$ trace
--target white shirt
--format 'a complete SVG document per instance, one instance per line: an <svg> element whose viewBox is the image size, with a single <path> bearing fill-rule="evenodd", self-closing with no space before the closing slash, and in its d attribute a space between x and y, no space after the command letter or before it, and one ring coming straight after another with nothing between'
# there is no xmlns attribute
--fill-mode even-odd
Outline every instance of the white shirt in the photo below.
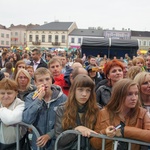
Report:
<svg viewBox="0 0 150 150"><path fill-rule="evenodd" d="M33 64L34 71L35 71L40 63L40 60L36 62L34 60L33 62L34 66Z"/></svg>
<svg viewBox="0 0 150 150"><path fill-rule="evenodd" d="M16 137L16 130L15 126L10 126L13 124L14 124L18 123L22 121L22 115L25 105L24 106L24 101L23 101L18 98L16 98L13 103L8 107L10 108L3 107L1 103L0 104L0 118L2 122L0 124L0 143L7 144L15 143L16 142L16 138L13 137ZM20 133L23 134L25 133Z"/></svg>

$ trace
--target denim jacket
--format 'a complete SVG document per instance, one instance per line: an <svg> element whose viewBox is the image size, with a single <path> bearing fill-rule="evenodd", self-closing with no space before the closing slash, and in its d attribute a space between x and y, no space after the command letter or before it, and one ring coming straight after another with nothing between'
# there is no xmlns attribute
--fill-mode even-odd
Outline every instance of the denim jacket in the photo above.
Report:
<svg viewBox="0 0 150 150"><path fill-rule="evenodd" d="M47 103L43 100L40 100L37 98L34 100L32 97L34 93L34 92L31 93L26 97L25 102L25 109L23 113L23 122L27 123L28 124L32 124L36 127L40 134L41 135L48 134L50 137L52 139L54 135L54 131L55 117L55 111L59 105L60 104L66 101L67 98L65 94L63 94L61 88L58 86L54 85L53 84L51 88L53 92L51 99L49 103ZM32 142L32 146L33 150L35 150L37 149L36 144L36 138L34 134L33 135ZM44 149L50 149L53 145L50 140L45 146Z"/></svg>

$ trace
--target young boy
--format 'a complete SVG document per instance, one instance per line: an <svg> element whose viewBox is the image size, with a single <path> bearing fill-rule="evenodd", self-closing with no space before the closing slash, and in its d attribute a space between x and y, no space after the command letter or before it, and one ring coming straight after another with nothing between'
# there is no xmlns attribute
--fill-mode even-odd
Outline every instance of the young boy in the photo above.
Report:
<svg viewBox="0 0 150 150"><path fill-rule="evenodd" d="M48 68L52 74L53 77L55 82L54 83L55 85L59 85L62 89L63 93L66 95L68 95L69 89L69 87L64 78L64 74L62 74L62 63L59 57L55 57L51 59L48 64Z"/></svg>
<svg viewBox="0 0 150 150"><path fill-rule="evenodd" d="M25 109L23 113L23 122L30 124L33 124L38 130L41 135L36 141L35 135L33 135L32 142L32 146L33 150L37 150L37 146L42 147L43 147L44 150L52 148L53 144L51 141L54 135L55 112L55 111L58 105L66 101L66 97L61 90L61 88L55 85L52 85L53 78L49 70L45 68L41 67L42 68L38 68L34 73L34 78L37 89L36 91L31 93L26 97L25 102Z"/></svg>

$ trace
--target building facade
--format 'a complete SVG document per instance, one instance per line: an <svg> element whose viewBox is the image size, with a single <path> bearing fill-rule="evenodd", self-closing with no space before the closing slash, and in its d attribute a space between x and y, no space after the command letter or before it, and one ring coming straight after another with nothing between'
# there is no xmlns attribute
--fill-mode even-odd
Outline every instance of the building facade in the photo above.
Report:
<svg viewBox="0 0 150 150"><path fill-rule="evenodd" d="M4 26L0 25L0 48L10 48L11 44L11 40L10 42L11 36L11 31Z"/></svg>
<svg viewBox="0 0 150 150"><path fill-rule="evenodd" d="M122 28L122 30L115 30L115 28L111 29L113 30L105 29L104 32L104 36L105 38L120 39L131 39L131 33L130 28L126 29Z"/></svg>
<svg viewBox="0 0 150 150"><path fill-rule="evenodd" d="M11 46L20 47L18 46L26 47L26 26L24 25L19 25L15 26L12 24L9 28L11 31Z"/></svg>
<svg viewBox="0 0 150 150"><path fill-rule="evenodd" d="M90 37L95 38L93 37L97 38L96 37L104 38L103 34L103 30L101 29L95 29L89 28L91 29L76 29L72 31L69 35L69 44L67 45L71 46L68 48L77 48L77 49L81 47L82 43L83 37Z"/></svg>
<svg viewBox="0 0 150 150"><path fill-rule="evenodd" d="M148 50L150 47L150 32L146 31L131 31L131 39L138 39L139 43L139 49L142 50Z"/></svg>
<svg viewBox="0 0 150 150"><path fill-rule="evenodd" d="M47 23L38 27L36 27L32 29L27 30L27 46L31 49L35 48L35 47L43 49L42 48L50 49L53 48L67 48L69 47L68 43L68 35L75 29L77 29L77 26L75 22L64 22L54 21L56 22Z"/></svg>
<svg viewBox="0 0 150 150"><path fill-rule="evenodd" d="M110 30L108 29L96 28L92 27L87 29L78 29L78 28L75 22L65 22L53 21L55 22L46 23L42 25L35 24L37 25L30 24L26 26L27 25L16 25L16 26L12 24L8 29L4 26L0 25L0 47L3 48L10 48L11 46L20 47L20 46L24 48L29 46L29 49L38 48L43 48L47 49L56 48L77 48L77 49L81 47L83 38L86 37L97 38L107 38L116 39L131 40L129 39L137 40L138 38L139 44L139 49L144 50L148 50L150 47L150 32L148 31L131 31L130 28L126 29L122 27L122 30L117 30L114 28Z"/></svg>

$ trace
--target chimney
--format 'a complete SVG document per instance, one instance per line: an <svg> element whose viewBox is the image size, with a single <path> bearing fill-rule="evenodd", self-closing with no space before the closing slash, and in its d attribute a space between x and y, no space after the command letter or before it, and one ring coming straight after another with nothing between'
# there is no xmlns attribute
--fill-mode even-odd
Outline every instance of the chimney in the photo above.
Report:
<svg viewBox="0 0 150 150"><path fill-rule="evenodd" d="M44 20L44 24L47 24L49 22L45 21Z"/></svg>

